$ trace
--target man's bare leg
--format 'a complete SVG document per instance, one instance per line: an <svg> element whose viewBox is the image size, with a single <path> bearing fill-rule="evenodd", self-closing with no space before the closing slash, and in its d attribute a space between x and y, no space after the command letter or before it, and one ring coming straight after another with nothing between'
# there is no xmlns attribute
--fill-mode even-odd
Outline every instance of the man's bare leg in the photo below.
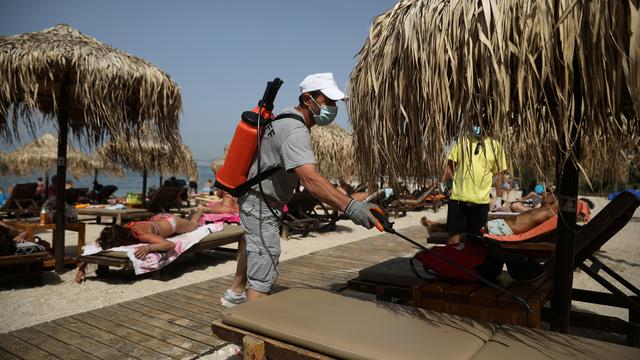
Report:
<svg viewBox="0 0 640 360"><path fill-rule="evenodd" d="M231 290L235 292L236 294L240 294L244 292L246 287L247 281L247 266L246 245L246 241L243 235L238 243L237 262L236 271L233 282L231 286Z"/></svg>

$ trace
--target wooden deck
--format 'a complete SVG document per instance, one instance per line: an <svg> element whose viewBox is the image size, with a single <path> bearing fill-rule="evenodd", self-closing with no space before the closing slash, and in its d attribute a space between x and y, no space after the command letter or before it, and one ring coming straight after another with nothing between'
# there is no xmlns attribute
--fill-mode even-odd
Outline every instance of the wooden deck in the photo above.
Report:
<svg viewBox="0 0 640 360"><path fill-rule="evenodd" d="M219 297L230 284L232 279L230 275L90 311L6 333L0 335L0 358L5 359L152 359L193 358L212 353L227 344L212 335L210 326L212 321L220 319ZM415 252L411 245L392 235L383 234L347 244L338 246L281 262L278 289L309 287L333 290L343 290L348 280L357 277L360 269L397 256L406 256ZM417 225L399 231L413 239L423 241L426 235L424 227Z"/></svg>

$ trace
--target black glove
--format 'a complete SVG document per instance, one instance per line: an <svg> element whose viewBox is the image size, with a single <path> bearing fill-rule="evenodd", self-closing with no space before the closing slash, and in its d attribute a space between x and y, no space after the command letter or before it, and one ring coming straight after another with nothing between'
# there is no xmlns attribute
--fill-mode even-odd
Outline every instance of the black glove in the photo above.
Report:
<svg viewBox="0 0 640 360"><path fill-rule="evenodd" d="M347 217L352 220L355 224L360 225L368 229L370 229L377 223L377 219L373 216L370 209L378 207L376 205L365 202L360 202L352 199L345 210L345 213Z"/></svg>

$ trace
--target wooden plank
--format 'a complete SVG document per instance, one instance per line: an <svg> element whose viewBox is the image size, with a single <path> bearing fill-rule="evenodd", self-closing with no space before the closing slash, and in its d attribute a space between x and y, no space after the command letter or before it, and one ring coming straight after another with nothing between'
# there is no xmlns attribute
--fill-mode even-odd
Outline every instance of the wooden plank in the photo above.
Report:
<svg viewBox="0 0 640 360"><path fill-rule="evenodd" d="M134 330L122 325L89 313L82 313L72 316L76 319L92 325L106 331L127 339L140 345L154 350L173 358L181 359L194 357L196 354L167 342L145 334L143 332Z"/></svg>
<svg viewBox="0 0 640 360"><path fill-rule="evenodd" d="M0 359L9 360L18 360L21 359L8 352L0 348Z"/></svg>
<svg viewBox="0 0 640 360"><path fill-rule="evenodd" d="M168 323L178 325L190 330L198 332L206 336L210 335L208 326L177 315L173 314L151 307L147 306L131 301L126 301L128 302L119 303L120 306L139 313L148 317L153 317L167 322Z"/></svg>
<svg viewBox="0 0 640 360"><path fill-rule="evenodd" d="M174 305L186 310L199 314L208 318L217 319L221 316L218 309L215 309L210 306L206 306L200 301L194 301L190 298L184 300L179 294L169 293L163 294L155 294L148 297L148 299L170 306ZM207 323L210 324L210 321Z"/></svg>
<svg viewBox="0 0 640 360"><path fill-rule="evenodd" d="M60 341L32 328L25 328L14 331L12 331L11 334L41 349L62 359L97 359L97 358L83 351Z"/></svg>
<svg viewBox="0 0 640 360"><path fill-rule="evenodd" d="M133 311L120 305L113 305L106 308L109 309L108 310L119 313L139 322L144 322L155 327L178 334L193 341L212 348L222 345L222 343L216 340L207 334L202 333L173 323L169 321L151 316L147 313L144 314L136 311ZM174 319L179 319L176 317L170 317Z"/></svg>
<svg viewBox="0 0 640 360"><path fill-rule="evenodd" d="M99 317L113 321L121 325L140 332L147 335L189 351L195 354L203 354L210 351L211 347L200 343L175 333L159 327L142 322L137 319L122 315L116 311L109 310L104 308L91 311L91 313Z"/></svg>
<svg viewBox="0 0 640 360"><path fill-rule="evenodd" d="M471 302L471 294L478 290L482 285L478 283L471 282L459 284L452 286L446 290L445 298L452 301L457 302Z"/></svg>
<svg viewBox="0 0 640 360"><path fill-rule="evenodd" d="M10 334L0 334L0 349L16 357L24 359L58 359L55 356Z"/></svg>
<svg viewBox="0 0 640 360"><path fill-rule="evenodd" d="M56 324L49 322L45 322L32 327L61 341L74 346L101 359L133 359L135 358L96 341L81 333L76 333Z"/></svg>
<svg viewBox="0 0 640 360"><path fill-rule="evenodd" d="M267 358L280 359L313 360L326 360L334 358L289 344L252 333L233 327L224 324L220 321L217 321L212 324L212 330L215 335L224 340L235 344L242 347L244 337L248 335L252 336L265 342L265 351Z"/></svg>
<svg viewBox="0 0 640 360"><path fill-rule="evenodd" d="M100 329L77 319L70 317L66 317L58 320L54 320L53 323L82 335L93 339L100 343L130 356L143 359L169 359L169 357L165 355L130 341L126 338L121 337Z"/></svg>
<svg viewBox="0 0 640 360"><path fill-rule="evenodd" d="M203 292L198 292L185 289L180 289L180 291L177 291L171 295L175 296L186 302L196 305L205 306L215 311L221 311L225 309L219 302L219 298L222 294L222 291L219 296L214 296L210 293Z"/></svg>
<svg viewBox="0 0 640 360"><path fill-rule="evenodd" d="M218 319L215 317L206 315L195 310L193 305L182 302L175 302L170 304L155 300L148 297L137 299L136 298L135 303L179 316L183 317L192 321L197 322L208 327L212 321Z"/></svg>
<svg viewBox="0 0 640 360"><path fill-rule="evenodd" d="M243 339L243 351L245 360L262 360L266 359L265 348L265 342L255 337L250 335L246 335Z"/></svg>

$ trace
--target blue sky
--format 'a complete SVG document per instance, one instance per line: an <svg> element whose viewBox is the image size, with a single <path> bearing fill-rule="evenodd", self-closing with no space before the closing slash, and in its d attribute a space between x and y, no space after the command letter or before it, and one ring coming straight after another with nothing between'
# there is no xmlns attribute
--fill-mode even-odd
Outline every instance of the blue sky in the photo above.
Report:
<svg viewBox="0 0 640 360"><path fill-rule="evenodd" d="M355 56L365 42L372 19L394 5L396 1L384 0L266 1L121 1L55 1L3 0L0 13L0 35L10 35L41 30L62 23L67 23L81 31L115 47L150 61L170 74L182 88L183 112L181 123L181 135L198 160L208 160L221 155L225 144L229 143L241 113L254 106L261 96L267 81L279 76L285 81L276 101L276 110L296 103L298 92L297 85L307 74L317 72L333 72L340 87L344 88L356 61ZM337 122L344 127L349 126L345 107L341 103ZM7 145L0 144L3 150L11 150ZM23 142L32 140L26 135Z"/></svg>

